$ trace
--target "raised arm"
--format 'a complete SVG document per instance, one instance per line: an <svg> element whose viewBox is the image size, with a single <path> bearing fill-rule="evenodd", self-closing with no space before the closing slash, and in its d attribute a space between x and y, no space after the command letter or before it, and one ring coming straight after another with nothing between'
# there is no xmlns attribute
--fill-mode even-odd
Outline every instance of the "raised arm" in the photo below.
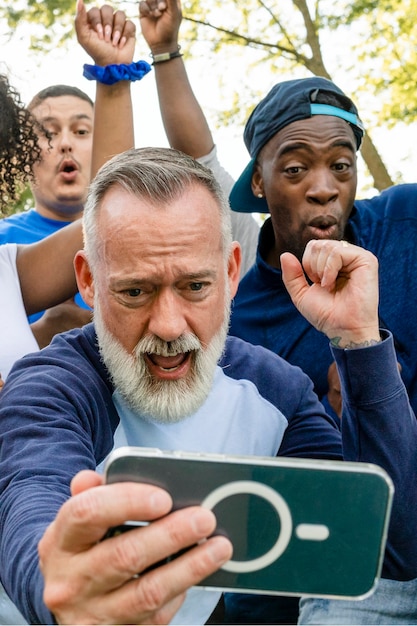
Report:
<svg viewBox="0 0 417 626"><path fill-rule="evenodd" d="M93 60L94 64L102 67L113 64L130 64L133 59L136 41L135 37L136 29L132 21L127 20L123 11L113 11L112 7L104 4L101 8L93 7L87 12L82 0L77 0L77 9L75 23L77 38L80 44ZM96 81L96 88L91 175L93 177L101 166L111 157L134 146L134 135L133 114L131 96L131 81L123 80L110 85Z"/></svg>
<svg viewBox="0 0 417 626"><path fill-rule="evenodd" d="M142 33L156 61L154 66L160 109L165 130L170 146L180 150L196 158L206 155L212 150L214 143L207 121L190 85L182 56L177 57L165 62L158 62L158 55L165 53L175 53L179 51L178 37L182 14L179 0L142 0L139 4L139 14Z"/></svg>
<svg viewBox="0 0 417 626"><path fill-rule="evenodd" d="M73 266L73 260L76 252L83 247L81 220L45 239L32 245L18 247L17 265L25 307L28 314L52 307L74 296L77 290ZM128 64L132 61L135 47L135 26L122 11L113 12L112 8L108 5L86 11L83 0L78 0L75 22L77 37L80 44L90 56L95 65L103 66L123 63ZM97 82L94 121L92 159L92 177L96 173L100 166L114 155L132 147L134 143L133 116L130 87L130 81L119 81L112 85L108 85Z"/></svg>
<svg viewBox="0 0 417 626"><path fill-rule="evenodd" d="M224 191L229 194L234 182L233 178L221 165L214 150L214 141L206 119L201 107L195 96L190 84L179 48L178 37L182 16L180 0L142 0L139 4L139 14L142 33L154 58L154 68L161 115L165 130L170 146L194 157L213 170ZM245 274L255 261L259 227L252 215L232 212L232 222L233 238L241 243L242 253L241 277ZM170 54L179 55L167 61L161 61L160 54Z"/></svg>
<svg viewBox="0 0 417 626"><path fill-rule="evenodd" d="M343 241L311 241L307 244L302 264L288 252L281 255L281 265L285 284L295 305L306 318L329 338L340 376L343 406L342 421L343 453L345 460L374 463L384 468L394 482L395 492L382 576L389 579L406 580L417 577L417 539L415 533L417 521L417 455L417 422L409 402L406 390L399 373L392 335L387 331L379 330L378 311L378 261L370 252ZM307 282L304 271L311 281Z"/></svg>

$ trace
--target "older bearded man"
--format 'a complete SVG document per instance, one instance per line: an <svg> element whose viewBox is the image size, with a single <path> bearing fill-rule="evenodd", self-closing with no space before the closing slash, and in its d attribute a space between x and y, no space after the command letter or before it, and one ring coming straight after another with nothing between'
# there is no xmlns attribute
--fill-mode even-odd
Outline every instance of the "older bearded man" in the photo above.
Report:
<svg viewBox="0 0 417 626"><path fill-rule="evenodd" d="M332 340L334 356L340 368L344 396L343 439L333 420L326 415L307 376L268 350L227 336L230 302L237 290L241 257L239 244L232 241L228 203L212 172L177 150L146 148L123 153L102 167L91 185L84 215L85 249L76 253L75 264L78 286L86 302L95 308L95 323L60 335L42 352L26 356L15 365L2 392L0 408L0 575L8 594L31 623L157 623L204 624L220 599L220 591L194 587L231 558L232 546L224 536L212 536L216 522L211 511L196 506L170 513L172 501L167 493L150 485L129 483L103 485L97 469L114 447L126 444L194 452L270 456L277 455L379 462L395 480L396 496L384 564L384 576L413 565L417 556L415 483L417 427L397 368L392 336L378 328L378 263L371 253L341 241L310 241L301 263L288 252L281 259L284 277L291 295L300 311ZM102 542L109 528L128 520L154 521ZM180 558L161 564L162 560L192 545ZM406 495L408 507L400 506Z"/></svg>

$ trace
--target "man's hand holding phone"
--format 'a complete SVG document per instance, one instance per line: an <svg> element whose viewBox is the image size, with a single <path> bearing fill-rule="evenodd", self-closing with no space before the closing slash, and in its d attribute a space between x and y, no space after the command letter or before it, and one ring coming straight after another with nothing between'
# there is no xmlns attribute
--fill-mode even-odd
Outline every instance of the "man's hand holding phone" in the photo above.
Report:
<svg viewBox="0 0 417 626"><path fill-rule="evenodd" d="M61 508L54 522L49 526L39 544L41 569L45 580L44 601L59 623L136 623L168 623L182 604L187 589L209 576L232 557L232 545L225 537L215 536L195 546L212 534L216 525L215 517L210 510L199 507L190 507L171 513L172 499L166 491L148 484L126 482L105 486L100 475L91 471L82 471L73 479L71 487L72 496ZM102 541L109 528L122 524L126 520L154 521L153 523ZM184 549L194 545L180 557L157 568L148 570L151 566Z"/></svg>

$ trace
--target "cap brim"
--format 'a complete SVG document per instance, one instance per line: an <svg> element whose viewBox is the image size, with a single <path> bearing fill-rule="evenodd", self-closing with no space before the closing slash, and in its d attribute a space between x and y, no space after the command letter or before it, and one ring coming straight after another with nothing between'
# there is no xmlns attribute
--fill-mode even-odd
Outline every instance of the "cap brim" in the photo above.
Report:
<svg viewBox="0 0 417 626"><path fill-rule="evenodd" d="M269 211L265 198L259 198L254 195L252 189L252 182L253 168L255 163L255 159L252 159L235 183L231 191L229 198L231 209L236 212L253 213L251 212L264 213L269 213Z"/></svg>

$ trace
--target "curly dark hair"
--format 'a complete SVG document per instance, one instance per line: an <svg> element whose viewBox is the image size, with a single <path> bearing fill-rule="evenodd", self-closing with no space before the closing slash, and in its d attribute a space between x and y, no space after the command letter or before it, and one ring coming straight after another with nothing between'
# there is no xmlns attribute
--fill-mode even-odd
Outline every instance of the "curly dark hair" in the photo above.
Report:
<svg viewBox="0 0 417 626"><path fill-rule="evenodd" d="M8 79L4 74L0 74L0 212L6 215L8 207L18 200L25 184L33 178L33 165L41 160L41 149L38 143L38 132L43 132L30 112L23 104L19 94L10 84Z"/></svg>

